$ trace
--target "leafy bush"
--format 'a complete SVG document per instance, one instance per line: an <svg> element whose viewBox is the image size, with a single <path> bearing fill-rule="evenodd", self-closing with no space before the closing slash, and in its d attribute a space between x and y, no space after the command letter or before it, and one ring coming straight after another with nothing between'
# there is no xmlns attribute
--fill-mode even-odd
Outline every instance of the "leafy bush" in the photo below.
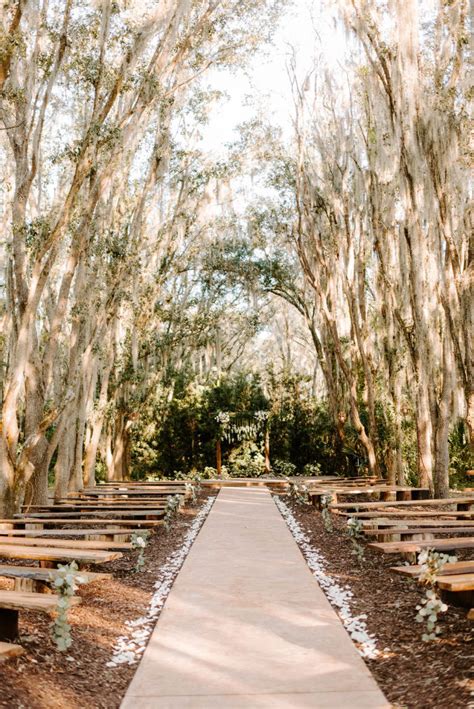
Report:
<svg viewBox="0 0 474 709"><path fill-rule="evenodd" d="M254 441L244 440L237 447L232 450L228 457L228 461L231 477L259 477L265 473L265 458L257 445Z"/></svg>
<svg viewBox="0 0 474 709"><path fill-rule="evenodd" d="M284 477L290 477L295 475L296 471L296 465L295 465L289 461L279 459L275 459L272 465L272 470L274 473L276 475Z"/></svg>

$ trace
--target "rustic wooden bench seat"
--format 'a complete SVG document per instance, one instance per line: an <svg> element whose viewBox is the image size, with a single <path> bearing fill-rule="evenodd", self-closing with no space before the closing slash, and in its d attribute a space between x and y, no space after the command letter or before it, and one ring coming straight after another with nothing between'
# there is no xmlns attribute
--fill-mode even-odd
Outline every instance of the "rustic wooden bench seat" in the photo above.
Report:
<svg viewBox="0 0 474 709"><path fill-rule="evenodd" d="M339 499L350 496L378 494L381 502L387 501L391 495L397 498L391 502L402 501L407 501L425 499L429 498L429 489L425 488L378 486L371 487L345 488L335 487L331 488L327 487L323 487L320 489L313 489L308 492L308 496L316 507L321 507L322 496L331 496L332 500L330 504L331 508L336 507ZM347 504L359 505L364 503L354 503Z"/></svg>
<svg viewBox="0 0 474 709"><path fill-rule="evenodd" d="M98 520L79 517L69 518L65 518L61 516L60 518L53 517L48 519L32 517L25 517L0 520L0 528L7 529L22 528L33 525L37 528L41 528L45 526L52 527L64 527L64 525L71 525L75 527L92 527L97 526ZM148 528L163 525L163 519L155 520L104 518L100 518L100 525L105 526L131 528L141 527Z"/></svg>
<svg viewBox="0 0 474 709"><path fill-rule="evenodd" d="M128 541L131 535L144 530L124 528L106 528L66 529L0 529L0 542L3 538L16 537L35 537L54 538L73 537L82 538L93 541L93 540L100 541L103 539L110 541Z"/></svg>
<svg viewBox="0 0 474 709"><path fill-rule="evenodd" d="M0 642L0 662L15 657L19 656L25 653L24 648L19 645L12 643Z"/></svg>
<svg viewBox="0 0 474 709"><path fill-rule="evenodd" d="M138 512L142 510L149 510L153 512L157 510L161 511L165 509L166 505L159 503L148 504L148 503L133 504L125 503L106 504L96 503L89 503L84 503L54 505L30 508L22 513L37 516L47 513L63 514L80 514L92 512L103 512L107 514L110 512Z"/></svg>
<svg viewBox="0 0 474 709"><path fill-rule="evenodd" d="M392 507L396 509L403 510L408 507L415 506L431 506L436 507L450 505L456 505L458 511L462 507L469 508L474 506L474 496L464 497L460 497L455 498L435 499L396 501L351 502L349 503L335 503L330 505L330 509L347 510L357 508L357 511L370 511L376 509Z"/></svg>
<svg viewBox="0 0 474 709"><path fill-rule="evenodd" d="M459 527L465 527L474 528L474 519L447 519L443 518L439 519L425 518L385 518L385 516L380 516L375 518L363 519L363 524L364 528L380 529L383 528L411 528L434 527L440 527L449 528L454 531Z"/></svg>
<svg viewBox="0 0 474 709"><path fill-rule="evenodd" d="M428 540L422 540L401 542L369 543L368 547L385 554L402 553L413 553L425 548L431 548L438 551L460 549L467 549L474 548L474 537L464 537L459 538L454 537L446 539L439 539L435 538Z"/></svg>
<svg viewBox="0 0 474 709"><path fill-rule="evenodd" d="M91 564L100 564L109 562L121 558L122 554L116 551L92 550L68 548L43 547L39 547L23 545L11 545L0 542L0 557L12 559L19 559L38 560L42 566L52 562L59 563L76 561L78 565Z"/></svg>
<svg viewBox="0 0 474 709"><path fill-rule="evenodd" d="M186 490L155 491L142 489L140 490L135 490L131 489L127 490L108 489L106 490L90 491L84 492L79 496L75 495L74 498L79 497L83 499L92 498L112 497L125 498L133 498L140 499L144 497L153 497L159 499L166 499L166 497L177 494L184 495ZM67 499L71 499L68 495Z"/></svg>
<svg viewBox="0 0 474 709"><path fill-rule="evenodd" d="M373 511L359 511L355 510L350 512L332 509L334 514L345 517L355 517L362 520L375 520L378 518L391 519L395 522L402 521L409 521L419 523L423 520L431 521L435 519L442 521L450 520L455 521L474 521L474 511L442 510L437 510L425 511L406 509L398 511L385 510Z"/></svg>
<svg viewBox="0 0 474 709"><path fill-rule="evenodd" d="M45 589L49 590L50 586L55 575L55 570L37 567L15 566L0 564L0 577L14 579L15 583L14 590L19 591L44 592ZM92 583L98 580L104 580L112 578L112 574L86 571L81 571L82 582L87 584Z"/></svg>
<svg viewBox="0 0 474 709"><path fill-rule="evenodd" d="M55 612L57 604L58 598L55 594L46 594L30 592L4 591L0 589L0 640L15 640L18 636L18 616L20 610L37 611L50 614ZM76 596L71 596L70 600L71 606L78 605L82 600Z"/></svg>
<svg viewBox="0 0 474 709"><path fill-rule="evenodd" d="M404 539L409 540L421 535L448 534L473 534L474 532L474 526L466 527L458 527L453 529L452 527L417 527L401 528L392 526L378 529L363 528L363 533L367 536L386 537L399 536Z"/></svg>
<svg viewBox="0 0 474 709"><path fill-rule="evenodd" d="M464 561L445 564L436 580L436 585L440 589L442 598L448 603L454 605L464 607L471 608L474 600L474 561ZM421 566L416 565L408 567L392 567L392 570L400 574L408 576L412 578L417 579L421 572Z"/></svg>
<svg viewBox="0 0 474 709"><path fill-rule="evenodd" d="M474 561L465 560L463 561L446 564L443 569L443 576L454 574L474 573ZM405 565L390 567L391 570L400 575L416 578L421 574L421 566L417 564L413 564L411 565Z"/></svg>
<svg viewBox="0 0 474 709"><path fill-rule="evenodd" d="M104 550L129 551L133 548L132 544L128 542L106 541L80 540L60 539L53 537L4 537L0 539L1 545L15 545L53 547L58 548Z"/></svg>
<svg viewBox="0 0 474 709"><path fill-rule="evenodd" d="M474 573L444 575L443 571L442 574L438 577L436 582L438 587L444 590L455 593L470 591L474 591Z"/></svg>
<svg viewBox="0 0 474 709"><path fill-rule="evenodd" d="M128 511L106 510L100 511L76 510L69 512L64 512L60 510L56 512L41 512L33 515L23 514L14 515L15 519L23 519L31 517L35 519L42 520L55 519L59 518L67 520L68 518L87 517L100 519L108 516L113 512L114 517L120 518L124 518L153 517L163 517L165 511L161 508L155 508L145 509L141 508L134 511Z"/></svg>

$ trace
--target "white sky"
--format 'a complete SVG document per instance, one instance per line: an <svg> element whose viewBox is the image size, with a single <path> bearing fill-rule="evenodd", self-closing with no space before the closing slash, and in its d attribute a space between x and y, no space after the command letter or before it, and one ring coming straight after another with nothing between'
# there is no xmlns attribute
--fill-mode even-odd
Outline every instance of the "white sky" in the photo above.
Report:
<svg viewBox="0 0 474 709"><path fill-rule="evenodd" d="M303 76L312 65L314 57L323 53L325 62L335 65L344 52L344 35L334 29L331 7L335 9L336 2L332 0L294 0L282 18L274 40L274 46L265 50L265 54L252 61L245 72L214 71L209 77L209 84L215 89L224 91L230 96L212 107L209 125L204 133L202 148L208 151L218 152L235 137L234 129L239 124L253 117L261 108L273 122L287 128L291 120L292 110L292 97L286 67L287 59L292 47L296 50L298 70ZM316 41L316 31L320 40Z"/></svg>

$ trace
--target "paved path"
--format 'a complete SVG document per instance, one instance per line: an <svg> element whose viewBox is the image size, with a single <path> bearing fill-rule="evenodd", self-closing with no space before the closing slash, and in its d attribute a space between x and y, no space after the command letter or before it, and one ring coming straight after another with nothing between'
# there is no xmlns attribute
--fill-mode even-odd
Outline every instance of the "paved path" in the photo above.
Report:
<svg viewBox="0 0 474 709"><path fill-rule="evenodd" d="M307 566L286 525L267 490L261 488L227 489L221 491L175 583L122 705L122 709L235 709L250 708L295 709L314 707L322 709L378 709L389 706Z"/></svg>

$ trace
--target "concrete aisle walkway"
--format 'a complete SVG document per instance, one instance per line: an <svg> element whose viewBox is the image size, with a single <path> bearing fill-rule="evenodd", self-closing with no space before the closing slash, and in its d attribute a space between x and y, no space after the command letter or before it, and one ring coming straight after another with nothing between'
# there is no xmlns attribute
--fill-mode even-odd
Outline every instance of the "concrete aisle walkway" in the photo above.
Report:
<svg viewBox="0 0 474 709"><path fill-rule="evenodd" d="M262 488L222 489L175 583L122 705L122 709L223 709L259 708L286 709L313 707L324 709L378 709L389 706L307 566L268 491Z"/></svg>

